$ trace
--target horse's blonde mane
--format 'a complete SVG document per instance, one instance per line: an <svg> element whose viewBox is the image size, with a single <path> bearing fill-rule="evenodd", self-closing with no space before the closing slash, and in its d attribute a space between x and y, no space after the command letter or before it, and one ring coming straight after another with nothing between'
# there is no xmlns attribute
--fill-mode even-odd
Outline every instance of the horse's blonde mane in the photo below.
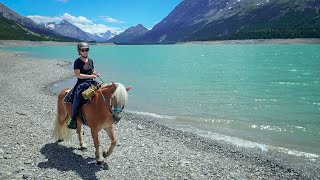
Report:
<svg viewBox="0 0 320 180"><path fill-rule="evenodd" d="M121 106L122 107L123 107L127 104L128 100L128 94L126 88L120 83L114 83L117 85L117 89L115 91L113 95L113 97L115 97L117 101L117 104Z"/></svg>

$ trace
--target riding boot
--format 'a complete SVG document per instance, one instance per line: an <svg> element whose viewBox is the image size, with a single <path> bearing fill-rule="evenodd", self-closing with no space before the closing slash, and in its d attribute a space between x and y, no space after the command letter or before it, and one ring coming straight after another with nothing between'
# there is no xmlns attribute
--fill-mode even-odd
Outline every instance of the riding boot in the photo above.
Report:
<svg viewBox="0 0 320 180"><path fill-rule="evenodd" d="M76 119L70 118L68 124L68 128L71 129L77 129L77 124Z"/></svg>
<svg viewBox="0 0 320 180"><path fill-rule="evenodd" d="M72 107L72 116L69 120L68 127L70 129L76 129L77 127L77 121L78 107L80 103L80 99L77 94L74 94L74 97Z"/></svg>

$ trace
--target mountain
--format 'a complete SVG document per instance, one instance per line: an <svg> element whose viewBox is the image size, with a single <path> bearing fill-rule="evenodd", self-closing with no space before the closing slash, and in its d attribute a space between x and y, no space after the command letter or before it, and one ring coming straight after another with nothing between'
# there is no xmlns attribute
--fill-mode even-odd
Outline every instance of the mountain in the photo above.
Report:
<svg viewBox="0 0 320 180"><path fill-rule="evenodd" d="M270 38L293 38L316 37L320 37L320 27L319 10L320 4L319 0L196 0L184 0L165 18L139 39L140 42L163 42L163 43L184 41L205 40L227 39Z"/></svg>
<svg viewBox="0 0 320 180"><path fill-rule="evenodd" d="M76 26L65 20L64 20L59 23L52 22L44 24L44 28L45 27L61 35L65 36L70 37L84 41L92 41L94 40L90 37L89 37L87 33L83 31L79 28Z"/></svg>
<svg viewBox="0 0 320 180"><path fill-rule="evenodd" d="M106 42L110 39L117 35L118 34L112 33L109 29L107 32L103 33L98 33L94 34L88 33L87 34L90 38L97 42Z"/></svg>
<svg viewBox="0 0 320 180"><path fill-rule="evenodd" d="M59 23L53 22L43 24L44 27L64 36L70 37L82 40L83 41L90 41L101 42L105 42L116 35L110 31L108 31L104 33L99 33L93 34L86 32L85 32L76 26L65 20L64 20Z"/></svg>
<svg viewBox="0 0 320 180"><path fill-rule="evenodd" d="M48 38L40 36L30 31L29 31L20 24L12 20L2 17L0 17L0 39L5 40L26 40L39 41L43 41L48 40Z"/></svg>
<svg viewBox="0 0 320 180"><path fill-rule="evenodd" d="M149 30L142 25L141 24L137 24L139 25L133 26L127 29L123 32L116 36L108 40L108 42L125 43L131 42L135 42L135 40L141 37L146 33L149 31Z"/></svg>
<svg viewBox="0 0 320 180"><path fill-rule="evenodd" d="M0 18L2 18L2 23L6 24L7 27L10 23L12 26L21 28L23 31L18 30L20 31L7 32L6 34L15 32L16 33L23 33L21 34L17 34L10 37L22 37L27 38L30 36L25 36L26 33L31 34L34 36L38 36L41 39L46 40L67 41L78 41L77 39L66 37L59 35L54 32L39 25L30 19L22 16L18 14L4 5L4 4L0 2ZM8 26L6 30L10 29Z"/></svg>

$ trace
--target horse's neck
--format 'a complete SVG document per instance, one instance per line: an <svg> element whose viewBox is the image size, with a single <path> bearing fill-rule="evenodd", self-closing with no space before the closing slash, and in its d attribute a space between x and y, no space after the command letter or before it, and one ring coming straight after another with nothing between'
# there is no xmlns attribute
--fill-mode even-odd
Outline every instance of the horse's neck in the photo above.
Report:
<svg viewBox="0 0 320 180"><path fill-rule="evenodd" d="M106 85L105 83L101 85L101 89L103 90L108 88L112 88L112 84L111 83L107 84Z"/></svg>
<svg viewBox="0 0 320 180"><path fill-rule="evenodd" d="M110 99L112 95L111 89L109 88L106 88L98 90L98 97L97 95L98 99L102 100L101 99L104 101L110 101Z"/></svg>

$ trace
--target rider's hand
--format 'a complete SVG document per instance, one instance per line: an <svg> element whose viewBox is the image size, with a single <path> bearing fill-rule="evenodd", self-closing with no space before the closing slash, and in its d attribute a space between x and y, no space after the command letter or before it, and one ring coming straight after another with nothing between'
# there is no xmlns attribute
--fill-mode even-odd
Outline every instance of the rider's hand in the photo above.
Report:
<svg viewBox="0 0 320 180"><path fill-rule="evenodd" d="M92 73L91 78L95 79L97 76L98 75L93 74Z"/></svg>
<svg viewBox="0 0 320 180"><path fill-rule="evenodd" d="M100 74L95 71L92 73L97 76L100 76Z"/></svg>

